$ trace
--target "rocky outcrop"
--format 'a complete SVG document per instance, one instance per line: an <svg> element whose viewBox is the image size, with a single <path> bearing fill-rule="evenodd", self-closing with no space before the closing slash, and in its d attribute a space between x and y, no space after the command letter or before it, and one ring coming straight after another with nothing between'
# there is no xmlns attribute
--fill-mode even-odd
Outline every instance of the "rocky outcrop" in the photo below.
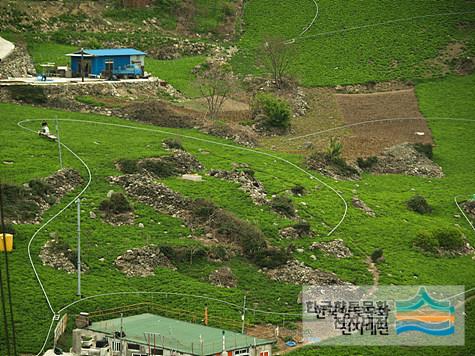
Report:
<svg viewBox="0 0 475 356"><path fill-rule="evenodd" d="M354 207L361 210L367 215L373 217L375 217L375 214L373 210L367 206L365 202L358 198L359 197L354 196L353 198L352 196L352 203Z"/></svg>
<svg viewBox="0 0 475 356"><path fill-rule="evenodd" d="M188 217L188 208L192 205L192 200L183 196L164 185L155 181L153 177L141 174L131 174L115 177L110 177L110 182L120 185L124 188L127 194L139 201L152 207L158 211L175 217L184 218Z"/></svg>
<svg viewBox="0 0 475 356"><path fill-rule="evenodd" d="M29 75L34 75L36 72L31 58L24 44L18 43L15 47L11 54L7 57L0 61L0 79L14 78L19 77L25 77Z"/></svg>
<svg viewBox="0 0 475 356"><path fill-rule="evenodd" d="M264 273L271 279L275 281L299 285L311 284L314 285L327 285L344 284L335 274L328 272L317 270L305 265L303 262L300 262L293 260L284 265L274 269L264 270Z"/></svg>
<svg viewBox="0 0 475 356"><path fill-rule="evenodd" d="M347 258L353 256L351 250L345 245L343 240L339 239L336 239L331 241L325 242L317 242L313 243L310 247L311 250L321 250L324 254L332 256L338 258Z"/></svg>
<svg viewBox="0 0 475 356"><path fill-rule="evenodd" d="M375 173L386 174L402 174L412 176L418 176L430 178L440 178L444 176L442 168L435 163L422 153L418 152L412 144L404 143L392 147L384 151L378 158L377 162L371 167L370 171Z"/></svg>
<svg viewBox="0 0 475 356"><path fill-rule="evenodd" d="M254 172L249 169L245 168L243 169L235 169L230 171L222 170L211 170L209 173L210 176L218 178L232 181L239 184L241 190L243 190L252 200L255 204L262 205L268 204L270 202L268 198L264 187L262 183L254 177Z"/></svg>
<svg viewBox="0 0 475 356"><path fill-rule="evenodd" d="M228 267L222 267L212 272L209 276L209 282L218 287L233 288L237 286L237 279L230 268Z"/></svg>
<svg viewBox="0 0 475 356"><path fill-rule="evenodd" d="M136 248L129 250L124 254L116 258L115 264L118 269L128 277L145 277L154 275L154 270L159 267L168 268L166 269L176 270L176 268L165 255L161 252L159 246L151 245L140 248Z"/></svg>
<svg viewBox="0 0 475 356"><path fill-rule="evenodd" d="M475 221L475 200L470 200L462 204L462 207L464 211L467 215L472 221Z"/></svg>
<svg viewBox="0 0 475 356"><path fill-rule="evenodd" d="M49 266L58 270L63 270L70 274L77 272L77 257L75 252L64 242L57 238L52 239L47 241L41 250L39 256L40 259L45 266ZM88 266L81 262L81 272L83 273L88 271Z"/></svg>

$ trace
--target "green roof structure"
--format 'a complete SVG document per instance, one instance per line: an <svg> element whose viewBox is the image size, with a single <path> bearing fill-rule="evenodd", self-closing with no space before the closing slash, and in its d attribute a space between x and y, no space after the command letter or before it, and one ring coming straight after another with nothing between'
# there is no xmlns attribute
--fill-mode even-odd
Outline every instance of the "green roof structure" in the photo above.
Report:
<svg viewBox="0 0 475 356"><path fill-rule="evenodd" d="M261 339L255 338L247 335L234 332L164 317L148 313L137 315L122 318L122 329L125 335L122 339L130 342L168 350L197 355L214 355L223 351L223 330L225 337L226 352L233 350L275 343L273 340ZM103 321L94 322L88 328L89 330L102 333L113 336L115 332L120 332L121 328L121 318L117 318Z"/></svg>

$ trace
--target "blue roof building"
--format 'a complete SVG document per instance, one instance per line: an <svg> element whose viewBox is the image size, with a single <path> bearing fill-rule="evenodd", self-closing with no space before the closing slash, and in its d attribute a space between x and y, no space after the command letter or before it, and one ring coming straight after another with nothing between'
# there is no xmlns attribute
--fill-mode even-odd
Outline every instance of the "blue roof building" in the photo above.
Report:
<svg viewBox="0 0 475 356"><path fill-rule="evenodd" d="M117 48L113 49L86 49L69 54L67 56L71 57L71 69L73 76L81 76L81 59L82 57L85 76L97 76L107 77L111 76L113 72L124 70L127 68L134 67L140 70L142 76L144 73L144 58L147 53L131 48Z"/></svg>

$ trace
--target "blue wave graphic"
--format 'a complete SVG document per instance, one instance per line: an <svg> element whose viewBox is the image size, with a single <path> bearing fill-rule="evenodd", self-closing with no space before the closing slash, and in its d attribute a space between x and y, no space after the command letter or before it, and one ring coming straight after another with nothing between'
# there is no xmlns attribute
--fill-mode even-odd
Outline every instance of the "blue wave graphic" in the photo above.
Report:
<svg viewBox="0 0 475 356"><path fill-rule="evenodd" d="M451 313L455 313L455 308L447 301L439 301L431 298L427 291L424 287L420 287L415 297L411 299L403 301L396 301L396 307L397 311L413 311L418 309L425 305L429 305L432 309L442 311L446 311Z"/></svg>
<svg viewBox="0 0 475 356"><path fill-rule="evenodd" d="M438 323L431 323L413 320L407 320L403 321L397 321L396 325L396 329L407 325L414 325L419 326L423 328L434 329L432 330L441 329L445 329L451 327L453 324L449 321L442 322Z"/></svg>
<svg viewBox="0 0 475 356"><path fill-rule="evenodd" d="M439 336L446 336L454 334L456 328L452 325L451 327L444 329L439 329L435 330L427 328L422 327L417 325L405 325L403 326L397 327L396 330L397 335L398 335L404 332L415 331L422 332L430 335Z"/></svg>

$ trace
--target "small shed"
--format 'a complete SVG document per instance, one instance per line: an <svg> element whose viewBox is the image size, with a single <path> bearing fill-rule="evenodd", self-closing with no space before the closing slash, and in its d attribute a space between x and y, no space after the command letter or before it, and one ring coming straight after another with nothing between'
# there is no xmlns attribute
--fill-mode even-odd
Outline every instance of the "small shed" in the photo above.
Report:
<svg viewBox="0 0 475 356"><path fill-rule="evenodd" d="M142 77L144 73L144 60L146 53L132 48L114 48L112 49L85 49L72 53L66 55L71 57L71 66L72 74L75 78L81 76L81 61L83 62L84 74L85 76L104 77L108 77L112 75L114 71L122 71L133 66L135 69L139 69Z"/></svg>

